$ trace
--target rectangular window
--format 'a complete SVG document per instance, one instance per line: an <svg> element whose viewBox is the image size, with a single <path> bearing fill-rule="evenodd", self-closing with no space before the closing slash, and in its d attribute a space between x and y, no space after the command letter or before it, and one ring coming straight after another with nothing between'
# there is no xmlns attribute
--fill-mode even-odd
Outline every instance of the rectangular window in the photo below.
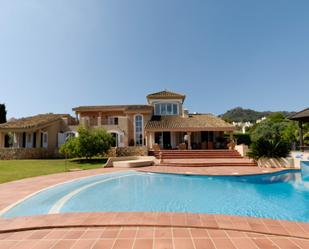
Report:
<svg viewBox="0 0 309 249"><path fill-rule="evenodd" d="M155 115L160 115L160 104L155 104Z"/></svg>
<svg viewBox="0 0 309 249"><path fill-rule="evenodd" d="M173 115L177 115L178 113L178 109L177 111L178 107L177 109L177 104L173 104Z"/></svg>
<svg viewBox="0 0 309 249"><path fill-rule="evenodd" d="M161 104L161 115L165 115L166 113L166 104Z"/></svg>
<svg viewBox="0 0 309 249"><path fill-rule="evenodd" d="M46 132L42 132L41 135L41 147L46 148L48 147L48 133Z"/></svg>
<svg viewBox="0 0 309 249"><path fill-rule="evenodd" d="M143 117L140 115L136 115L135 118L135 144L136 146L140 146L143 145Z"/></svg>
<svg viewBox="0 0 309 249"><path fill-rule="evenodd" d="M167 110L166 114L168 115L172 115L172 104L167 104Z"/></svg>
<svg viewBox="0 0 309 249"><path fill-rule="evenodd" d="M110 116L109 118L108 116L108 125L118 125L118 121L119 121L118 117L114 117Z"/></svg>
<svg viewBox="0 0 309 249"><path fill-rule="evenodd" d="M118 117L115 117L114 120L114 124L117 125L118 125Z"/></svg>
<svg viewBox="0 0 309 249"><path fill-rule="evenodd" d="M179 113L178 108L178 104L174 103L157 103L159 104L155 104L154 116L155 115L178 115Z"/></svg>
<svg viewBox="0 0 309 249"><path fill-rule="evenodd" d="M47 133L44 133L43 136L43 143L47 143Z"/></svg>

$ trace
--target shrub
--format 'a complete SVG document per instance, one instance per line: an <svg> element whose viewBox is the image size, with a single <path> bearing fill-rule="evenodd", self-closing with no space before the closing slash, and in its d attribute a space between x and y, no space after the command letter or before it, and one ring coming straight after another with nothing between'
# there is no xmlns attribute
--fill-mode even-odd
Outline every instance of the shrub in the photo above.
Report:
<svg viewBox="0 0 309 249"><path fill-rule="evenodd" d="M249 146L251 143L251 139L249 134L234 134L234 136L236 140L238 145L240 144L244 144Z"/></svg>
<svg viewBox="0 0 309 249"><path fill-rule="evenodd" d="M283 140L269 139L263 138L259 138L259 139L253 142L252 142L248 156L254 158L254 159L258 159L262 157L270 158L274 158L285 157L289 154L290 150L290 144L287 142Z"/></svg>
<svg viewBox="0 0 309 249"><path fill-rule="evenodd" d="M110 149L113 143L114 139L112 135L108 133L103 129L88 129L84 127L79 127L78 132L78 137L71 138L66 141L60 148L60 152L68 155L71 157L85 157L88 159L94 156L105 153Z"/></svg>
<svg viewBox="0 0 309 249"><path fill-rule="evenodd" d="M79 142L77 137L71 137L63 144L62 144L59 150L59 152L63 154L68 156L69 157L79 157L80 151L79 146Z"/></svg>
<svg viewBox="0 0 309 249"><path fill-rule="evenodd" d="M252 141L256 141L261 138L277 140L283 140L291 142L289 143L295 142L297 141L298 131L296 122L290 121L286 119L279 120L274 117L271 118L273 119L267 119L255 125L253 129L250 130L251 139Z"/></svg>
<svg viewBox="0 0 309 249"><path fill-rule="evenodd" d="M307 132L304 136L303 140L304 138L304 144L308 146L309 144L309 132Z"/></svg>

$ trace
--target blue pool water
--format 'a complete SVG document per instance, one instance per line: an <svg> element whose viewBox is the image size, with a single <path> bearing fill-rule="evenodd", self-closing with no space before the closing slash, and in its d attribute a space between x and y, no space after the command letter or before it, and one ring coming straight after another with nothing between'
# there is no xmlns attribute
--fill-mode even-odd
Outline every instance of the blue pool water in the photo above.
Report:
<svg viewBox="0 0 309 249"><path fill-rule="evenodd" d="M300 171L287 171L279 173L264 175L242 176L194 176L146 173L132 171L104 174L81 179L56 186L41 192L25 200L4 213L2 217L11 217L54 213L77 212L136 211L182 212L221 214L249 216L309 222L309 176Z"/></svg>

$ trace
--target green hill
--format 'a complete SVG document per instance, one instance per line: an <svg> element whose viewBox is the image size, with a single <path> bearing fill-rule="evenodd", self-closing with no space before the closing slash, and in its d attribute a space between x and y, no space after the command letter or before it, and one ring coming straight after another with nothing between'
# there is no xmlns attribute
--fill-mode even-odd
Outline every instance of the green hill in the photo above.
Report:
<svg viewBox="0 0 309 249"><path fill-rule="evenodd" d="M255 122L263 117L267 116L272 113L275 113L270 111L265 111L261 112L250 109L244 109L241 107L237 107L227 111L227 112L221 115L219 115L220 117L229 122L244 122L248 121L251 122ZM293 114L295 112L279 111L281 113L286 117Z"/></svg>

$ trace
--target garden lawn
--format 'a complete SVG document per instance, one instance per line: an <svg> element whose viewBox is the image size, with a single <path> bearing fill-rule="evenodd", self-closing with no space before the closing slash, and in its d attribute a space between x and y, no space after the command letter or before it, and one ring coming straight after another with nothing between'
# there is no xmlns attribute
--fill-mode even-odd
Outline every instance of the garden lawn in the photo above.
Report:
<svg viewBox="0 0 309 249"><path fill-rule="evenodd" d="M92 169L101 167L106 164L107 159L103 159L83 160L67 160L67 163L64 159L42 160L0 160L0 183L12 181L25 178L37 176L58 173L67 171L70 169L81 169L83 170L88 169Z"/></svg>

